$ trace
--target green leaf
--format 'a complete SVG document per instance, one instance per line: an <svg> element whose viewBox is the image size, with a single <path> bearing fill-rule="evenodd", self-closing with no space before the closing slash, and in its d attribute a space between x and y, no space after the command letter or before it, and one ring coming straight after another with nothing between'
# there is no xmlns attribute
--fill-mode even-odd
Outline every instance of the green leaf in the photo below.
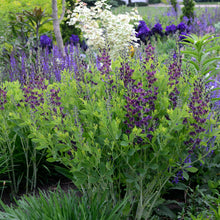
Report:
<svg viewBox="0 0 220 220"><path fill-rule="evenodd" d="M126 146L125 147L129 145L129 142L123 141L119 144L122 146Z"/></svg>
<svg viewBox="0 0 220 220"><path fill-rule="evenodd" d="M185 191L187 189L187 185L184 184L180 182L176 184L172 187L170 188L173 189L181 190Z"/></svg>
<svg viewBox="0 0 220 220"><path fill-rule="evenodd" d="M185 180L189 180L189 174L188 176L187 172L183 171L183 176Z"/></svg>
<svg viewBox="0 0 220 220"><path fill-rule="evenodd" d="M198 170L198 168L193 167L190 167L186 168L186 170L192 173L196 173Z"/></svg>
<svg viewBox="0 0 220 220"><path fill-rule="evenodd" d="M47 161L50 162L56 162L56 159L55 159L51 157L52 158L47 158Z"/></svg>
<svg viewBox="0 0 220 220"><path fill-rule="evenodd" d="M198 53L194 51L181 51L181 53L195 56L196 58L198 55Z"/></svg>
<svg viewBox="0 0 220 220"><path fill-rule="evenodd" d="M203 62L203 65L214 62L215 61L220 60L220 58L215 57L213 58L207 59L207 60Z"/></svg>
<svg viewBox="0 0 220 220"><path fill-rule="evenodd" d="M152 164L149 168L153 170L157 170L159 166L157 165L159 164Z"/></svg>

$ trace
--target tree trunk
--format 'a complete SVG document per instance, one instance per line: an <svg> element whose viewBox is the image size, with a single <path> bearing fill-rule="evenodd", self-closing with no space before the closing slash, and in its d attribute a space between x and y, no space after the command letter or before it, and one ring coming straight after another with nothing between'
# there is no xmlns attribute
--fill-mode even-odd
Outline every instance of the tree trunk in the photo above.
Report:
<svg viewBox="0 0 220 220"><path fill-rule="evenodd" d="M62 54L62 56L65 56L63 41L60 29L60 22L62 21L65 11L65 0L62 0L62 14L59 20L58 17L58 13L57 4L57 0L52 0L52 10L53 26L54 32L57 43L58 48L59 50Z"/></svg>

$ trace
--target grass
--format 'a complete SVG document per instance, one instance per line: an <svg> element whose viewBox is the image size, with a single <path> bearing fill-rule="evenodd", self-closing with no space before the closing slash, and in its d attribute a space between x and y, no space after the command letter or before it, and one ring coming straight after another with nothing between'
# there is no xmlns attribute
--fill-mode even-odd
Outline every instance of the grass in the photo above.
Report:
<svg viewBox="0 0 220 220"><path fill-rule="evenodd" d="M168 7L157 7L159 6L151 7L146 6L144 7L137 7L138 11L140 16L145 17L155 18L156 17L160 17L167 13L170 8ZM129 12L132 10L132 7L122 6L121 7L115 8L113 9L113 13L116 14L124 13ZM195 12L199 14L205 12L206 8L204 7L202 8L195 8ZM207 7L207 8L208 11L212 11L214 9L213 7L211 8ZM202 4L200 5L204 5L206 4ZM220 3L216 3L219 4L220 6Z"/></svg>
<svg viewBox="0 0 220 220"><path fill-rule="evenodd" d="M220 3L218 2L196 2L196 5L220 5Z"/></svg>
<svg viewBox="0 0 220 220"><path fill-rule="evenodd" d="M162 14L168 10L168 8L164 7L149 7L145 6L147 7L137 7L138 11L141 16L146 16L146 15L151 17L158 16ZM113 13L116 14L124 13L128 12L132 10L132 7L123 6L113 9Z"/></svg>

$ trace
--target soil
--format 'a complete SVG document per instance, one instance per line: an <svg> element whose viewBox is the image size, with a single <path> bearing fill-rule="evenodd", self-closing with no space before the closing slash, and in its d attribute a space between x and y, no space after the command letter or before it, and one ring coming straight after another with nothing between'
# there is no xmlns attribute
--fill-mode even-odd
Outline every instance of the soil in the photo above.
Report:
<svg viewBox="0 0 220 220"><path fill-rule="evenodd" d="M77 190L76 186L73 184L71 180L65 177L60 175L59 177L49 177L47 182L49 183L45 184L39 184L36 190L32 192L29 192L28 195L34 195L38 196L40 191L47 193L48 192L53 191L51 192L58 190L58 189L62 189L64 192L68 192L68 190L76 190L76 195L80 197L81 195L82 194L78 191ZM12 199L10 188L6 188L3 192L2 197L3 198L1 198L4 203L10 206L16 204L13 198ZM24 191L25 190L21 190L19 194L14 198L17 199L17 200L26 194Z"/></svg>

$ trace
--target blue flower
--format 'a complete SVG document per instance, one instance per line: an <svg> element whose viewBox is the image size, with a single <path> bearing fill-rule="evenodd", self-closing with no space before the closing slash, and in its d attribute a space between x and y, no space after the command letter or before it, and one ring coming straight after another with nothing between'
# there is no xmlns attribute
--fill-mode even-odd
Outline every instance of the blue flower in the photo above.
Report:
<svg viewBox="0 0 220 220"><path fill-rule="evenodd" d="M42 35L40 38L40 45L43 49L47 47L48 48L52 48L52 39L51 39L46 35Z"/></svg>
<svg viewBox="0 0 220 220"><path fill-rule="evenodd" d="M175 33L177 29L176 25L172 24L172 25L167 26L165 30L165 33L166 35L173 34Z"/></svg>
<svg viewBox="0 0 220 220"><path fill-rule="evenodd" d="M163 29L161 24L159 23L155 24L155 25L152 29L152 31L151 29L152 34L156 34L156 33L162 36L163 34Z"/></svg>
<svg viewBox="0 0 220 220"><path fill-rule="evenodd" d="M181 32L185 32L187 29L187 25L184 23L182 22L177 25L177 29Z"/></svg>
<svg viewBox="0 0 220 220"><path fill-rule="evenodd" d="M149 36L150 36L150 30L147 26L145 22L146 21L139 21L139 24L136 30L137 34L136 35L137 38L141 38L139 39L144 42L146 41L146 37Z"/></svg>
<svg viewBox="0 0 220 220"><path fill-rule="evenodd" d="M72 36L71 34L70 41L71 43L75 45L77 45L79 42L79 37L78 36L73 34Z"/></svg>

